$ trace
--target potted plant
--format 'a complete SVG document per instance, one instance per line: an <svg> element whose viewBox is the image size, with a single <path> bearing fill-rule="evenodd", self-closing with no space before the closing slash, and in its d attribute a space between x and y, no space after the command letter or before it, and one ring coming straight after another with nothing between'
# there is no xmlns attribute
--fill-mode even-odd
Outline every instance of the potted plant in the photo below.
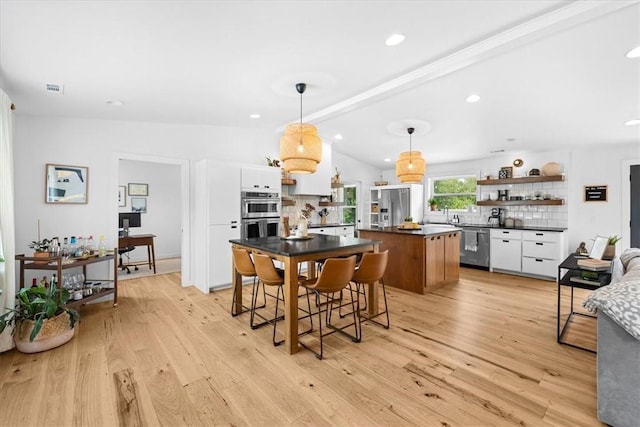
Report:
<svg viewBox="0 0 640 427"><path fill-rule="evenodd" d="M27 247L34 249L34 258L43 258L40 260L33 261L36 263L47 263L49 255L49 249L51 245L52 240L44 238L46 239L33 241Z"/></svg>
<svg viewBox="0 0 640 427"><path fill-rule="evenodd" d="M75 310L65 306L70 297L69 292L65 289L54 286L48 288L37 286L20 289L16 297L16 306L0 316L0 334L9 325L14 325L13 334L17 349L25 353L33 353L43 351L60 346L73 338L75 322L79 319L79 313Z"/></svg>
<svg viewBox="0 0 640 427"><path fill-rule="evenodd" d="M430 207L430 210L433 211L437 210L437 202L435 198L432 198L428 200L428 203Z"/></svg>
<svg viewBox="0 0 640 427"><path fill-rule="evenodd" d="M403 228L413 228L413 218L410 216L404 218Z"/></svg>
<svg viewBox="0 0 640 427"><path fill-rule="evenodd" d="M614 258L616 253L615 248L616 243L622 239L616 235L613 236L609 236L608 238L607 245L603 254L602 258L606 260L610 260Z"/></svg>

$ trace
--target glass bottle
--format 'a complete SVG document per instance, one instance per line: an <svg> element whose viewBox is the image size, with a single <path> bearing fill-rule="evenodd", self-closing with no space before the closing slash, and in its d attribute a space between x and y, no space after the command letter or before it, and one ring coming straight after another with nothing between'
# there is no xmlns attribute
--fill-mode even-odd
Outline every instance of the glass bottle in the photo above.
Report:
<svg viewBox="0 0 640 427"><path fill-rule="evenodd" d="M101 235L99 239L98 251L98 255L101 257L105 256L106 254L106 246L105 239L104 235Z"/></svg>
<svg viewBox="0 0 640 427"><path fill-rule="evenodd" d="M76 256L77 245L76 238L75 236L71 236L69 251L69 256L74 257Z"/></svg>
<svg viewBox="0 0 640 427"><path fill-rule="evenodd" d="M88 255L93 255L95 250L94 241L93 237L91 234L87 240L86 250L88 251Z"/></svg>

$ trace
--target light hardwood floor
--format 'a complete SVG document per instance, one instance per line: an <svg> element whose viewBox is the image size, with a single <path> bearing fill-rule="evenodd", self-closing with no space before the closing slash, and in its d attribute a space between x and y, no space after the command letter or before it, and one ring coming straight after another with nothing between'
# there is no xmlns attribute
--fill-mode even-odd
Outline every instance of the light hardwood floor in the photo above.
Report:
<svg viewBox="0 0 640 427"><path fill-rule="evenodd" d="M463 268L460 282L423 296L388 288L392 326L390 330L364 323L362 343L356 344L336 334L325 339L325 359L320 361L304 349L291 357L280 347L271 346L271 328L250 329L248 314L230 317L230 289L205 295L193 288L181 289L179 272L121 282L118 308L106 303L81 308L82 319L74 339L62 347L40 354L27 355L12 351L0 354L0 426L132 426L229 425L240 426L335 425L372 426L547 425L580 426L601 425L596 418L595 354L556 343L556 283ZM588 319L575 327L572 338L590 346L595 342L595 321ZM583 294L575 300L581 304Z"/></svg>

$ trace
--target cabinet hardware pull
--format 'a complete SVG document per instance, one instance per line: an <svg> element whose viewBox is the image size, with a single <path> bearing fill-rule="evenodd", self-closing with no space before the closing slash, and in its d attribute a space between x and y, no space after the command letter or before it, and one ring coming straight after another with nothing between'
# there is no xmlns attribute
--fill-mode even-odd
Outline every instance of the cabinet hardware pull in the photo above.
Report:
<svg viewBox="0 0 640 427"><path fill-rule="evenodd" d="M536 262L543 262L543 260L541 259L535 259Z"/></svg>
<svg viewBox="0 0 640 427"><path fill-rule="evenodd" d="M543 243L537 242L536 241L536 245L544 246L543 245Z"/></svg>
<svg viewBox="0 0 640 427"><path fill-rule="evenodd" d="M542 236L545 234L543 233L536 233L536 236Z"/></svg>
<svg viewBox="0 0 640 427"><path fill-rule="evenodd" d="M508 240L501 240L505 243L508 243L510 241Z"/></svg>

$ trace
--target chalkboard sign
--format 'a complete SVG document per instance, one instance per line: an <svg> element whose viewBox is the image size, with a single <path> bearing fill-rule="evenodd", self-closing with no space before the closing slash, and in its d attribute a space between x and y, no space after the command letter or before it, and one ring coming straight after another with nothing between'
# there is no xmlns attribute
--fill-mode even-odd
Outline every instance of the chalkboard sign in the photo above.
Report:
<svg viewBox="0 0 640 427"><path fill-rule="evenodd" d="M597 186L584 186L584 201L586 202L603 201L607 202L607 185L599 185Z"/></svg>

